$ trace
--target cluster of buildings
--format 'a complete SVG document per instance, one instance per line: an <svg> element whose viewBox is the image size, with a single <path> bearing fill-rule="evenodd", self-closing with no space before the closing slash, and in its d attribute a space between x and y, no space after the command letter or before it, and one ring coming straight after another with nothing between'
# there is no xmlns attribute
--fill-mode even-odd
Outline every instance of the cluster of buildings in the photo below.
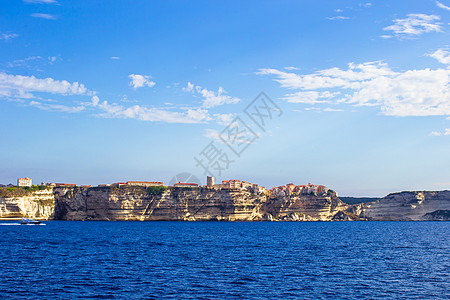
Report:
<svg viewBox="0 0 450 300"><path fill-rule="evenodd" d="M233 180L224 180L219 184L215 184L215 177L207 176L207 183L205 187L215 189L238 189L249 190L255 193L267 193L273 196L289 196L294 194L301 195L307 195L311 194L318 195L323 195L328 193L329 189L322 185L314 185L310 183L306 185L295 185L291 183L282 186L274 187L267 191L266 188L250 182L232 179ZM114 187L131 186L154 187L164 187L164 182L148 181L128 181L126 182L119 182L111 184L98 184L99 187L113 186ZM32 187L32 179L26 177L24 178L18 178L17 182L17 186L26 187ZM76 184L64 183L40 183L43 185L54 187L76 187ZM199 184L195 183L188 183L178 182L173 185L173 187L199 187ZM83 187L87 188L92 186L90 185L82 185L79 187ZM336 192L329 190L333 193L337 196Z"/></svg>
<svg viewBox="0 0 450 300"><path fill-rule="evenodd" d="M328 188L322 185L314 185L310 183L306 185L295 185L292 183L288 184L270 189L270 194L274 196L289 196L293 194L304 195L312 194L316 195L320 195L327 194L329 190ZM333 193L335 193L334 190Z"/></svg>
<svg viewBox="0 0 450 300"><path fill-rule="evenodd" d="M266 192L266 188L250 182L233 179L231 180L225 180L220 184L214 184L214 177L209 177L208 175L207 180L207 187L215 188L220 189L245 189L250 190L257 193L264 193Z"/></svg>

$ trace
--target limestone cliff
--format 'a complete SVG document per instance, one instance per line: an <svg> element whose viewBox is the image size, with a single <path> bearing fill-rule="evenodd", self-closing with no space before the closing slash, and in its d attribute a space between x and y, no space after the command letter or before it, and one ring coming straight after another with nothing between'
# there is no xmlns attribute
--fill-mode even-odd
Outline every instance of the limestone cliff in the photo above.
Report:
<svg viewBox="0 0 450 300"><path fill-rule="evenodd" d="M9 195L0 197L0 218L19 218L23 217L44 220L53 219L55 203L52 189L47 189L43 190L35 191L22 195Z"/></svg>
<svg viewBox="0 0 450 300"><path fill-rule="evenodd" d="M164 220L197 221L217 220L234 221L284 220L297 221L302 220L309 221L332 220L338 212L345 210L347 206L336 197L329 196L295 195L279 197L270 197L263 193L259 194L243 189L180 188L171 187L159 195L149 195L145 188L125 186L118 188L112 187L86 188L56 188L54 193L56 201L55 218L66 220Z"/></svg>
<svg viewBox="0 0 450 300"><path fill-rule="evenodd" d="M365 203L359 206L359 215L363 218L370 220L414 220L418 221L425 220L449 220L448 215L450 211L450 191L439 191L435 192L417 191L415 192L403 192L390 194L383 198L374 202Z"/></svg>
<svg viewBox="0 0 450 300"><path fill-rule="evenodd" d="M344 204L340 199L335 196L327 195L318 196L314 195L287 195L285 196L269 197L262 207L262 209L267 215L276 220L308 221L323 221L338 220L335 217L338 212L342 212L346 216L347 205ZM348 216L345 220L349 220Z"/></svg>
<svg viewBox="0 0 450 300"><path fill-rule="evenodd" d="M261 218L260 203L266 199L264 195L256 195L247 191L237 190L217 190L205 188L177 188L171 187L159 195L149 195L145 188L127 186L118 188L112 187L90 188L85 189L79 188L55 188L56 207L55 218L67 220L181 220L199 221L210 220L248 221Z"/></svg>
<svg viewBox="0 0 450 300"><path fill-rule="evenodd" d="M432 192L405 192L391 194L375 202L353 205L346 205L333 193L325 193L321 195L285 194L274 196L242 189L223 189L174 187L155 193L143 187L135 186L123 186L119 187L59 187L11 196L0 195L0 218L15 218L26 217L38 219L77 220L143 220L202 221L216 220L233 221L337 221L360 220L449 220L450 208L450 191Z"/></svg>

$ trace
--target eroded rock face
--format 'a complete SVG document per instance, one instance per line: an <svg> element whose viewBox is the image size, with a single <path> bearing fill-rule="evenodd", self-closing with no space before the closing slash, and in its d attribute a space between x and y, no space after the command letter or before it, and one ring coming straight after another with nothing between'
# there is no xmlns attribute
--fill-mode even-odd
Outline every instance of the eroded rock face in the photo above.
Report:
<svg viewBox="0 0 450 300"><path fill-rule="evenodd" d="M25 217L38 219L77 220L137 220L206 221L213 220L236 221L343 221L366 220L448 220L450 211L450 191L432 192L405 192L391 194L377 201L358 205L347 205L334 195L285 195L273 197L265 194L258 194L241 189L181 188L170 187L160 195L150 195L144 187L130 186L118 187L95 187L91 188L71 187L57 187L52 190L38 191L28 196L0 198L0 218L16 218Z"/></svg>
<svg viewBox="0 0 450 300"><path fill-rule="evenodd" d="M320 221L333 220L334 215L340 211L347 209L347 206L336 197L328 196L313 196L309 195L295 196L269 197L265 194L256 194L247 190L239 189L183 188L171 187L160 195L148 195L145 189L140 187L103 187L86 189L76 188L55 188L56 208L55 218L69 220L163 220L194 221L222 220L227 221L254 221L273 220L296 221Z"/></svg>
<svg viewBox="0 0 450 300"><path fill-rule="evenodd" d="M47 189L49 190L36 191L26 196L22 196L7 198L0 198L0 218L21 218L21 217L37 219L42 220L46 220L53 219L54 215L55 202L52 189Z"/></svg>
<svg viewBox="0 0 450 300"><path fill-rule="evenodd" d="M347 207L340 199L334 196L322 195L323 196L303 195L290 195L292 196L270 197L264 204L262 210L272 216L276 220L308 221L327 221L332 220L335 214L346 209Z"/></svg>
<svg viewBox="0 0 450 300"><path fill-rule="evenodd" d="M256 195L249 192L240 190L217 190L205 188L170 188L160 195L149 195L143 187L123 187L119 188L109 187L83 189L79 188L55 188L56 203L56 218L66 220L159 220L199 221L213 220L242 221L258 220L262 218L260 211L260 203L266 200L265 195Z"/></svg>
<svg viewBox="0 0 450 300"><path fill-rule="evenodd" d="M450 191L439 191L437 192L403 192L390 194L387 196L377 201L368 203L361 205L361 217L371 220L409 220L413 221L432 220L441 220L445 217L445 213L433 213L437 211L450 211Z"/></svg>

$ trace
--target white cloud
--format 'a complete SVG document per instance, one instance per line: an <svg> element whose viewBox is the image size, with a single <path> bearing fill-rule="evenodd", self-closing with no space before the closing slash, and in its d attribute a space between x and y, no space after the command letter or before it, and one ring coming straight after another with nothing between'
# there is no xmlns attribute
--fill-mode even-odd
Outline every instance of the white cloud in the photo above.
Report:
<svg viewBox="0 0 450 300"><path fill-rule="evenodd" d="M175 123L203 123L211 120L208 111L200 108L191 108L181 112L172 111L158 108L149 108L138 105L136 105L129 107L125 107L116 103L109 104L107 101L99 102L99 97L93 96L91 105L103 111L97 116L109 118L127 118L145 121Z"/></svg>
<svg viewBox="0 0 450 300"><path fill-rule="evenodd" d="M87 89L84 85L77 82L70 83L64 80L60 81L51 78L39 79L33 76L10 75L0 71L0 96L8 100L22 103L42 110L72 113L76 113L87 110L92 111L97 111L96 115L101 117L112 118L127 118L146 121L173 123L205 123L213 119L207 110L202 108L186 108L176 111L166 108L150 108L139 105L135 105L127 107L116 103L109 103L106 101L100 101L99 97L93 92ZM63 95L69 95L92 96L90 102L85 102L78 105L63 105L54 103L50 100L41 101L41 99L32 94L36 92L49 93ZM227 114L222 115L216 115L217 120L226 120Z"/></svg>
<svg viewBox="0 0 450 300"><path fill-rule="evenodd" d="M70 113L77 113L84 110L86 107L82 105L78 106L68 106L64 105L54 104L42 103L34 100L29 102L29 105L38 108L42 110L51 111L56 111Z"/></svg>
<svg viewBox="0 0 450 300"><path fill-rule="evenodd" d="M380 37L384 39L388 39L394 37L390 35L381 35Z"/></svg>
<svg viewBox="0 0 450 300"><path fill-rule="evenodd" d="M291 66L287 67L286 67L283 69L290 70L299 70L299 68Z"/></svg>
<svg viewBox="0 0 450 300"><path fill-rule="evenodd" d="M340 13L344 11L341 9L335 9L334 11Z"/></svg>
<svg viewBox="0 0 450 300"><path fill-rule="evenodd" d="M181 89L185 92L194 92L194 84L193 84L190 82L188 82L186 87L184 87Z"/></svg>
<svg viewBox="0 0 450 300"><path fill-rule="evenodd" d="M233 120L234 119L234 115L231 113L227 114L214 114L214 118L215 117L218 124L226 126L230 124Z"/></svg>
<svg viewBox="0 0 450 300"><path fill-rule="evenodd" d="M348 69L332 68L318 71L314 73L302 75L282 71L274 69L261 69L256 74L275 76L274 80L280 83L283 88L300 90L299 92L286 94L284 99L292 102L313 104L320 103L347 104L358 106L371 106L380 107L381 112L386 115L397 116L417 116L450 115L450 89L449 85L450 69L435 69L409 70L400 72L394 71L385 63L379 62L370 62L361 64L349 64Z"/></svg>
<svg viewBox="0 0 450 300"><path fill-rule="evenodd" d="M327 17L328 20L345 20L349 19L349 17L343 16L336 16L334 17Z"/></svg>
<svg viewBox="0 0 450 300"><path fill-rule="evenodd" d="M341 109L327 108L325 108L324 111L329 112L341 112L345 110Z"/></svg>
<svg viewBox="0 0 450 300"><path fill-rule="evenodd" d="M56 15L40 13L32 13L30 16L37 18L40 18L50 20L56 20L57 18L57 16Z"/></svg>
<svg viewBox="0 0 450 300"><path fill-rule="evenodd" d="M205 137L213 140L220 143L225 144L225 143L220 137L221 132L218 131L214 129L205 129L205 133L202 135ZM250 134L242 133L244 134L234 137L234 141L237 143L244 144L255 144L254 136ZM226 125L234 126L239 129L239 125L235 122L230 123L232 124L228 124ZM255 133L258 139L261 135L261 133L257 132ZM222 131L222 137L226 139L226 132L225 135Z"/></svg>
<svg viewBox="0 0 450 300"><path fill-rule="evenodd" d="M436 1L436 5L441 8L446 10L450 11L450 7L445 5L438 1Z"/></svg>
<svg viewBox="0 0 450 300"><path fill-rule="evenodd" d="M227 104L234 104L239 103L240 99L236 97L232 97L226 94L227 92L221 87L219 87L217 92L212 91L207 89L200 86L196 86L188 81L186 88L185 86L182 91L196 93L203 97L203 101L202 106L205 108L210 108Z"/></svg>
<svg viewBox="0 0 450 300"><path fill-rule="evenodd" d="M22 98L34 98L33 92L41 92L66 95L83 95L92 93L84 85L77 82L71 83L65 80L60 81L51 78L39 79L33 76L10 75L2 72L0 72L0 95L9 97Z"/></svg>
<svg viewBox="0 0 450 300"><path fill-rule="evenodd" d="M442 136L442 135L446 136L450 135L450 128L446 128L443 132L435 131L434 131L429 134L431 136Z"/></svg>
<svg viewBox="0 0 450 300"><path fill-rule="evenodd" d="M62 59L57 56L54 56L45 58L40 56L32 56L22 59L15 60L7 64L8 68L18 67L34 68L38 68L46 65L56 63L54 62L58 61Z"/></svg>
<svg viewBox="0 0 450 300"><path fill-rule="evenodd" d="M204 97L203 106L204 107L209 108L226 104L234 104L239 102L240 100L239 98L233 97L227 95L223 95L227 92L221 87L220 86L216 94L214 91L213 91L208 90L204 88L197 91Z"/></svg>
<svg viewBox="0 0 450 300"><path fill-rule="evenodd" d="M220 139L219 132L217 130L211 129L205 129L205 133L202 135L205 137L214 140L218 142L222 143L224 142Z"/></svg>
<svg viewBox="0 0 450 300"><path fill-rule="evenodd" d="M23 0L24 3L35 4L57 4L59 3L55 0Z"/></svg>
<svg viewBox="0 0 450 300"><path fill-rule="evenodd" d="M116 56L111 56L113 57L110 57L110 59L117 60L121 58Z"/></svg>
<svg viewBox="0 0 450 300"><path fill-rule="evenodd" d="M292 93L285 95L282 99L286 100L291 103L317 104L318 103L331 103L330 98L334 98L338 93L339 92L333 93L327 91L323 92L313 91L302 91L300 92Z"/></svg>
<svg viewBox="0 0 450 300"><path fill-rule="evenodd" d="M439 23L440 17L436 15L416 14L408 14L406 19L397 19L393 20L394 24L383 28L383 30L388 31L392 31L396 36L400 38L404 37L421 35L423 33L434 32L442 32L441 23Z"/></svg>
<svg viewBox="0 0 450 300"><path fill-rule="evenodd" d="M131 80L132 81L128 84L131 86L135 89L146 86L151 87L153 87L156 83L150 80L151 78L152 77L148 75L144 75L132 74L128 76Z"/></svg>
<svg viewBox="0 0 450 300"><path fill-rule="evenodd" d="M99 103L99 98L98 96L94 96L91 98L92 104L93 106L97 106Z"/></svg>
<svg viewBox="0 0 450 300"><path fill-rule="evenodd" d="M14 34L1 33L0 36L0 40L4 40L7 41L13 38L15 38L19 36L18 34L12 33Z"/></svg>
<svg viewBox="0 0 450 300"><path fill-rule="evenodd" d="M450 52L447 50L443 49L439 49L435 51L435 52L427 54L426 55L435 59L439 61L440 63L450 65Z"/></svg>
<svg viewBox="0 0 450 300"><path fill-rule="evenodd" d="M431 136L440 136L443 134L440 132L434 131L429 134Z"/></svg>

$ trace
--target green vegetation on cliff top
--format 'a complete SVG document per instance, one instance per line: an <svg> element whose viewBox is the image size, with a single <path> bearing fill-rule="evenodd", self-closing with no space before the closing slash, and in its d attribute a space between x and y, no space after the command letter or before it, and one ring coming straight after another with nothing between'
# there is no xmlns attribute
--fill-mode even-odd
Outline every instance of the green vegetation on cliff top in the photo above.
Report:
<svg viewBox="0 0 450 300"><path fill-rule="evenodd" d="M51 187L45 186L40 186L34 185L30 187L21 187L17 186L11 187L0 187L0 197L5 198L28 196L33 194L33 192L51 189Z"/></svg>
<svg viewBox="0 0 450 300"><path fill-rule="evenodd" d="M381 198L363 197L338 197L346 204L351 205L365 203L369 202L373 202L378 200Z"/></svg>
<svg viewBox="0 0 450 300"><path fill-rule="evenodd" d="M160 195L166 191L167 189L167 187L165 186L152 186L147 188L147 194L150 195Z"/></svg>

